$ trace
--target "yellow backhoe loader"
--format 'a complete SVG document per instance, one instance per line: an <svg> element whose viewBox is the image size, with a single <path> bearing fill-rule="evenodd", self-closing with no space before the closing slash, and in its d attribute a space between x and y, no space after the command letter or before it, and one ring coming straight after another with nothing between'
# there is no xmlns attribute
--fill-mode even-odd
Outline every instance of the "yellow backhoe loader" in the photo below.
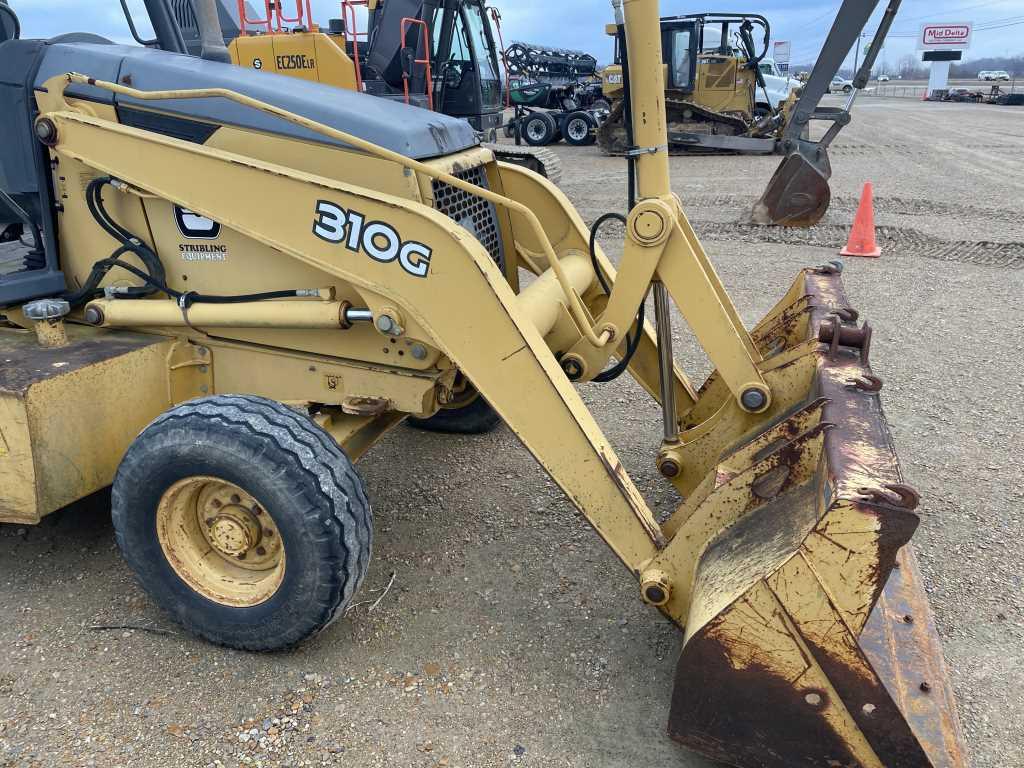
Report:
<svg viewBox="0 0 1024 768"><path fill-rule="evenodd" d="M112 515L120 549L151 598L190 631L213 642L253 651L292 647L341 617L361 584L372 549L372 509L354 463L379 437L408 417L458 416L480 402L497 413L584 515L636 582L637 596L680 629L682 641L669 722L671 736L701 754L742 768L812 766L915 768L966 766L955 707L912 548L918 497L902 478L870 363L871 329L848 303L836 263L804 269L761 323L746 329L670 187L657 0L629 0L620 19L629 52L635 179L624 212L625 245L615 268L564 194L537 173L495 160L467 123L378 98L192 57L73 33L50 41L19 39L15 11L0 2L1 231L22 253L17 270L0 276L0 521L28 524L112 483ZM628 371L663 408L662 432L649 457L684 500L668 521L657 520L574 387L574 381L612 383ZM716 369L698 389L675 364L672 352L673 302ZM644 316L652 292L655 323Z"/></svg>

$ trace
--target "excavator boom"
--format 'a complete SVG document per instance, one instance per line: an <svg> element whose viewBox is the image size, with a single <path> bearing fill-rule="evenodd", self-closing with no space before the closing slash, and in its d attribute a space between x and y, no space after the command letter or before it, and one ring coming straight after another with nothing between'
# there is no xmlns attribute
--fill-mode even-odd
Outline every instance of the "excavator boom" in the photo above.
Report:
<svg viewBox="0 0 1024 768"><path fill-rule="evenodd" d="M824 107L819 104L829 90L829 85L878 5L878 0L847 0L841 6L809 78L802 87L799 98L789 113L779 144L784 156L751 213L753 223L807 228L819 222L828 209L831 196L829 182L832 172L827 150L839 132L851 119L851 109L859 91L866 86L874 63L902 1L890 0L884 15L854 79L852 88L843 107ZM820 139L811 138L809 127L815 120L831 124Z"/></svg>

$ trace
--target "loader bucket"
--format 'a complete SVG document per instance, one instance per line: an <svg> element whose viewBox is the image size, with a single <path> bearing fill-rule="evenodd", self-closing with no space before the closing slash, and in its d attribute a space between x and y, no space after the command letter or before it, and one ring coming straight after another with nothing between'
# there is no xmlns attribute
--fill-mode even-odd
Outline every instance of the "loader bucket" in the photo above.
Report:
<svg viewBox="0 0 1024 768"><path fill-rule="evenodd" d="M690 494L703 498L699 506L716 504L710 516L697 509L675 530L675 537L697 535L697 519L713 520L714 532L698 548L683 645L678 661L668 733L686 746L723 763L744 768L959 768L967 765L954 702L916 561L908 541L918 525L917 494L904 484L878 394L882 382L869 369L870 328L856 326L856 313L848 307L835 266L804 272L788 295L789 306L778 307L751 335L761 347L774 336L787 339L771 375L802 391L767 425L713 455L707 480ZM745 480L739 457L751 457L754 478ZM719 385L712 379L702 392L712 396Z"/></svg>
<svg viewBox="0 0 1024 768"><path fill-rule="evenodd" d="M828 209L830 202L829 179L832 171L825 146L800 140L783 158L770 180L764 192L753 208L751 216L752 223L792 227L810 227L820 221Z"/></svg>

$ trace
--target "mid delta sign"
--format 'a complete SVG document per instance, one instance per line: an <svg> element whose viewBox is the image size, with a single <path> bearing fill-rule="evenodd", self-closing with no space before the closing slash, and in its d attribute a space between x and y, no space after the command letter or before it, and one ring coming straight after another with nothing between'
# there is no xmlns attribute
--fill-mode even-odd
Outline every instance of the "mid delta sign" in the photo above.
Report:
<svg viewBox="0 0 1024 768"><path fill-rule="evenodd" d="M922 25L918 36L917 45L918 50L931 50L950 49L963 50L969 48L973 26L969 23L930 23Z"/></svg>

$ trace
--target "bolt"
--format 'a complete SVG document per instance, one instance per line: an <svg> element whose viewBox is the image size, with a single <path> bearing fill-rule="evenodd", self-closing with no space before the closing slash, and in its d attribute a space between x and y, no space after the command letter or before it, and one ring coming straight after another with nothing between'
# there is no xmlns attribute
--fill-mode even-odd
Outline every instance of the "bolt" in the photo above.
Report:
<svg viewBox="0 0 1024 768"><path fill-rule="evenodd" d="M84 315L85 322L92 325L99 325L104 321L104 316L102 312L99 308L90 306L86 308Z"/></svg>
<svg viewBox="0 0 1024 768"><path fill-rule="evenodd" d="M211 503L213 507L218 508L222 507L222 503L220 499L214 498Z"/></svg>
<svg viewBox="0 0 1024 768"><path fill-rule="evenodd" d="M252 509L253 513L258 516L262 514L262 509L258 506L260 505L254 505Z"/></svg>
<svg viewBox="0 0 1024 768"><path fill-rule="evenodd" d="M659 470L664 477L669 478L674 478L678 476L681 469L677 461L673 459L666 459L658 465Z"/></svg>
<svg viewBox="0 0 1024 768"><path fill-rule="evenodd" d="M215 519L213 518L206 518L205 523L208 527L212 527L215 523Z"/></svg>
<svg viewBox="0 0 1024 768"><path fill-rule="evenodd" d="M257 547L256 551L257 555L261 556L265 556L266 554L266 550L265 548L261 546L262 547Z"/></svg>
<svg viewBox="0 0 1024 768"><path fill-rule="evenodd" d="M931 691L931 686L928 681L921 682L919 687L922 692L927 693Z"/></svg>
<svg viewBox="0 0 1024 768"><path fill-rule="evenodd" d="M239 504L241 500L239 495L237 494L232 494L230 498L231 503L236 505Z"/></svg>
<svg viewBox="0 0 1024 768"><path fill-rule="evenodd" d="M574 358L568 358L562 361L561 366L568 378L572 381L578 380L583 375L583 369L580 361Z"/></svg>
<svg viewBox="0 0 1024 768"><path fill-rule="evenodd" d="M263 536L268 538L272 538L274 535L274 533L272 529L268 529L264 528L262 532Z"/></svg>
<svg viewBox="0 0 1024 768"><path fill-rule="evenodd" d="M427 349L423 345L419 344L415 344L411 349L411 353L414 358L418 360L424 360L427 356Z"/></svg>
<svg viewBox="0 0 1024 768"><path fill-rule="evenodd" d="M378 330L383 333L388 334L392 333L395 327L395 322L388 314L381 314L376 320L375 324Z"/></svg>
<svg viewBox="0 0 1024 768"><path fill-rule="evenodd" d="M199 372L205 375L208 371L208 366L204 365L200 365L202 366L199 366Z"/></svg>
<svg viewBox="0 0 1024 768"><path fill-rule="evenodd" d="M759 411L765 407L767 403L767 396L762 390L751 387L743 392L740 399L742 406L747 410L753 412Z"/></svg>
<svg viewBox="0 0 1024 768"><path fill-rule="evenodd" d="M35 132L37 137L44 145L51 146L55 145L57 141L57 129L55 123L48 118L42 118L35 123Z"/></svg>

